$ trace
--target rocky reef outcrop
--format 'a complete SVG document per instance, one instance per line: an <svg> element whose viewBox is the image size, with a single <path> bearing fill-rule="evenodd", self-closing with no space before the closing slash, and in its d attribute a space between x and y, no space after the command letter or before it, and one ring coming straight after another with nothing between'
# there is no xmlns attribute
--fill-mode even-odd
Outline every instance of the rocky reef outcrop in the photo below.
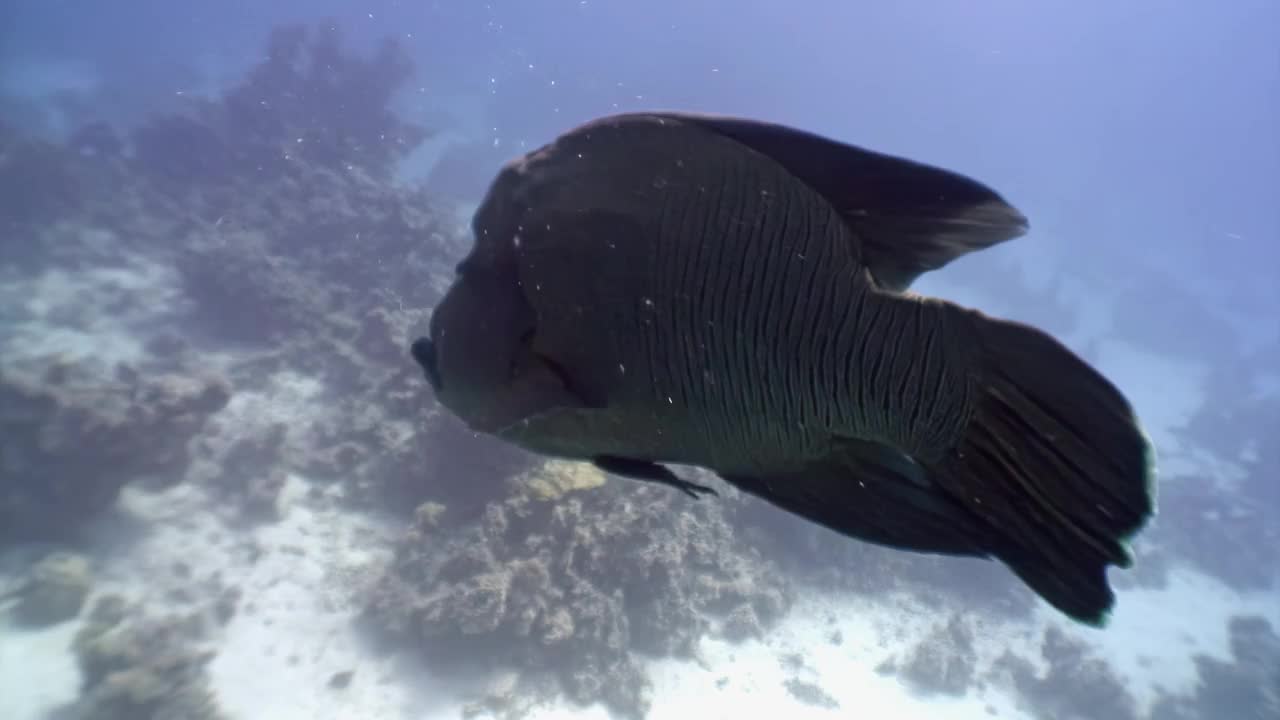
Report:
<svg viewBox="0 0 1280 720"><path fill-rule="evenodd" d="M393 561L369 594L367 618L384 636L417 643L427 658L443 665L498 659L510 664L528 687L543 687L547 675L572 699L581 703L602 702L619 715L642 717L648 708L647 681L638 659L647 656L693 656L700 636L745 615L755 625L770 627L788 608L791 597L776 567L753 546L742 543L725 517L723 503L694 501L668 488L637 487L605 479L590 465L551 461L514 481L511 495L486 507L479 522L463 528L451 523L448 508L434 503L422 506L412 530L402 539Z"/></svg>
<svg viewBox="0 0 1280 720"><path fill-rule="evenodd" d="M180 479L190 459L189 443L230 399L228 383L218 377L183 374L142 375L128 367L119 367L110 379L75 365L61 365L53 358L43 373L0 369L0 542L22 539L61 540L74 538L84 523L112 505L124 484L137 480L171 483Z"/></svg>

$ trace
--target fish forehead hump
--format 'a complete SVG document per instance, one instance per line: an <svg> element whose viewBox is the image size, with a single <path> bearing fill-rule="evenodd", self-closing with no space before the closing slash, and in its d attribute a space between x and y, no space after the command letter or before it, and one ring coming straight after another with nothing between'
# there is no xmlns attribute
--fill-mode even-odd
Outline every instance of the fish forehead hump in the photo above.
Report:
<svg viewBox="0 0 1280 720"><path fill-rule="evenodd" d="M696 210L699 203L716 203L728 192L757 191L762 202L737 207L737 226L767 212L771 193L803 194L817 206L827 206L827 200L769 157L703 125L661 115L631 114L599 119L570 130L552 142L507 164L495 179L474 220L477 244L513 246L522 251L530 240L544 243L601 241L571 230L575 220L582 219L599 226L599 217L623 218L650 231L629 239L656 242L664 222L670 226L672 210ZM565 232L547 232L547 225L557 222ZM851 250L856 251L856 242L847 236Z"/></svg>

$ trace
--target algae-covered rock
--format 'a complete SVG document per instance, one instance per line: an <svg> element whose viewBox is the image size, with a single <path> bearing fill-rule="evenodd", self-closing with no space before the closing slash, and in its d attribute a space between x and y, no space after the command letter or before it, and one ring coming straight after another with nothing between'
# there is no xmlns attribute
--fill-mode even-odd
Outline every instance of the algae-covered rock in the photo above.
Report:
<svg viewBox="0 0 1280 720"><path fill-rule="evenodd" d="M526 485L530 493L537 499L549 501L558 499L570 492L593 489L605 485L606 479L602 471L589 463L560 460L551 460L525 474L518 481Z"/></svg>
<svg viewBox="0 0 1280 720"><path fill-rule="evenodd" d="M915 691L925 694L937 694L963 696L974 681L977 658L972 630L962 618L958 616L952 618L946 625L935 628L910 654L899 672Z"/></svg>
<svg viewBox="0 0 1280 720"><path fill-rule="evenodd" d="M207 665L215 654L205 643L205 623L199 614L152 617L117 596L109 596L96 603L85 626L75 637L74 648L82 672L83 682L80 698L67 712L75 720L137 720L142 719L225 720L207 680Z"/></svg>
<svg viewBox="0 0 1280 720"><path fill-rule="evenodd" d="M32 566L28 581L18 595L16 614L19 621L30 626L48 626L75 618L80 612L92 588L93 579L89 561L83 555L67 552L53 552Z"/></svg>
<svg viewBox="0 0 1280 720"><path fill-rule="evenodd" d="M753 607L749 604L743 604L733 610L726 616L721 629L722 635L731 642L740 642L751 639L759 638L763 633L763 629Z"/></svg>

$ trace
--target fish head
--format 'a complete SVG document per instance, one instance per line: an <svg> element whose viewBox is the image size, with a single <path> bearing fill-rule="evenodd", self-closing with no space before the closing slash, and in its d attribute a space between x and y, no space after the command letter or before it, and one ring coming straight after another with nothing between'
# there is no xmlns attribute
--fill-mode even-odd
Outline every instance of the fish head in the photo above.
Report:
<svg viewBox="0 0 1280 720"><path fill-rule="evenodd" d="M430 316L428 335L414 342L410 350L441 404L475 429L486 431L502 416L510 414L503 407L510 394L520 366L519 360L534 325L533 313L524 300L512 274L475 263L474 255L459 265L455 280Z"/></svg>
<svg viewBox="0 0 1280 720"><path fill-rule="evenodd" d="M421 368L439 403L474 430L495 435L542 413L579 403L555 369L533 351L537 316L524 295L513 264L495 261L482 253L474 253L458 266L456 279L432 313L427 336L413 342L410 353Z"/></svg>

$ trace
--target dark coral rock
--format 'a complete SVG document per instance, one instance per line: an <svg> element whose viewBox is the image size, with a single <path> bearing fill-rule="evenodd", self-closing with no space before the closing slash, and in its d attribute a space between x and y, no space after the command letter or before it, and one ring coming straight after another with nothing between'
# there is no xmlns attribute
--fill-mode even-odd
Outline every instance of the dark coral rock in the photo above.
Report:
<svg viewBox="0 0 1280 720"><path fill-rule="evenodd" d="M274 423L259 431L246 434L243 428L231 423L215 423L198 447L202 462L201 471L188 474L199 479L217 501L217 506L230 522L249 524L278 520L280 493L288 479L285 466L287 425Z"/></svg>
<svg viewBox="0 0 1280 720"><path fill-rule="evenodd" d="M123 157L111 152L85 152L85 144L62 145L27 137L12 135L0 138L0 237L4 238L3 264L29 268L42 266L62 249L61 243L50 242L47 233L58 226L87 213L109 220L130 216L133 210L131 194L121 190L132 185ZM97 145L108 145L104 128L94 131ZM87 138L79 138L80 143L88 142Z"/></svg>
<svg viewBox="0 0 1280 720"><path fill-rule="evenodd" d="M212 127L194 118L182 116L163 116L150 120L134 131L132 137L135 164L155 175L158 181L169 186L188 186L204 182L225 182L232 178L238 169L227 145Z"/></svg>
<svg viewBox="0 0 1280 720"><path fill-rule="evenodd" d="M225 99L227 126L237 134L260 139L264 145L287 143L288 151L315 165L340 168L355 164L389 178L394 160L404 156L428 136L422 128L406 123L391 110L391 100L413 75L413 64L395 38L386 40L371 59L359 58L344 50L336 23L321 23L314 31L304 26L286 26L274 30L269 40L267 59L253 70L244 84L232 91Z"/></svg>
<svg viewBox="0 0 1280 720"><path fill-rule="evenodd" d="M830 710L840 709L840 704L833 697L819 686L815 684L796 678L792 678L786 681L785 686L790 694L800 702L817 707Z"/></svg>
<svg viewBox="0 0 1280 720"><path fill-rule="evenodd" d="M473 432L453 417L427 417L427 413L419 408L410 442L381 449L368 460L368 476L378 478L372 491L380 496L381 504L389 507L412 508L427 500L443 503L460 522L465 518L477 519L485 512L489 503L506 493L506 480L539 465L540 459L506 443ZM429 402L429 391L415 371L411 382L416 403Z"/></svg>
<svg viewBox="0 0 1280 720"><path fill-rule="evenodd" d="M175 375L145 376L131 369L121 369L115 378L103 378L82 368L52 361L44 377L0 370L0 539L60 539L77 537L81 525L114 504L120 489L130 481L150 478L170 483L181 478L189 459L188 444L204 427L208 419L227 404L231 392L220 379Z"/></svg>
<svg viewBox="0 0 1280 720"><path fill-rule="evenodd" d="M425 130L398 117L391 108L392 99L413 75L413 65L397 42L389 38L371 58L362 58L344 49L336 24L325 23L314 29L299 25L279 27L270 36L266 58L251 71L245 80L219 100L194 102L185 114L154 118L134 132L131 138L136 168L156 179L168 192L187 193L202 185L278 180L310 167L345 172L358 171L388 183L398 162L429 136Z"/></svg>
<svg viewBox="0 0 1280 720"><path fill-rule="evenodd" d="M331 676L327 684L329 688L337 690L342 690L349 687L354 677L354 671L348 670L338 672Z"/></svg>

